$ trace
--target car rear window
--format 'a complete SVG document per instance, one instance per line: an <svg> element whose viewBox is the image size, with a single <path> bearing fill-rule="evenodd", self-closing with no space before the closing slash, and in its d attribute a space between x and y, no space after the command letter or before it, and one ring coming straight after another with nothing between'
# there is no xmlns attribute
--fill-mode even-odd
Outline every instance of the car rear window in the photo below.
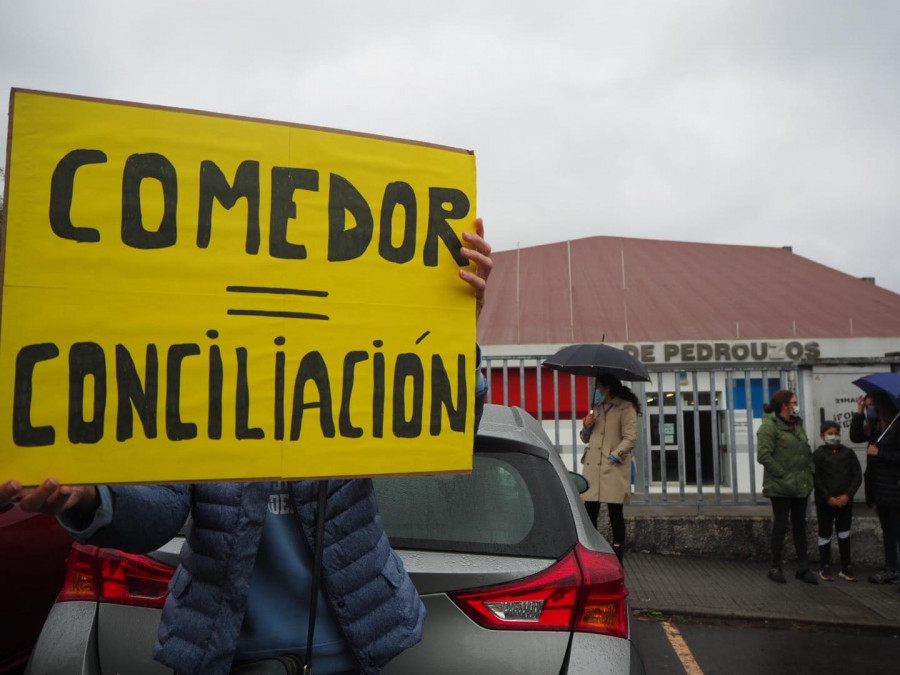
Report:
<svg viewBox="0 0 900 675"><path fill-rule="evenodd" d="M375 488L384 525L392 545L399 549L499 554L533 557L559 558L575 544L576 532L567 497L559 476L546 459L517 452L482 452L474 455L472 474L396 477L375 479Z"/></svg>

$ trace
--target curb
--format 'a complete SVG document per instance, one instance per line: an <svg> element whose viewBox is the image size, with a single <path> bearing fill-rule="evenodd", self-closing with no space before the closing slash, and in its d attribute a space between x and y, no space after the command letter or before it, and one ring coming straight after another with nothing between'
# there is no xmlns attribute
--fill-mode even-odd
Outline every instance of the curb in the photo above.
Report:
<svg viewBox="0 0 900 675"><path fill-rule="evenodd" d="M856 622L840 621L827 618L819 619L802 619L788 615L776 616L771 613L749 612L720 612L713 610L695 610L669 609L661 607L656 609L638 608L631 608L632 615L639 620L648 620L652 621L675 617L691 619L727 622L746 622L758 624L765 623L774 628L789 624L793 627L800 627L808 629L851 629L863 632L869 632L892 635L894 637L900 637L900 625L889 622ZM657 613L663 616L658 618L652 615Z"/></svg>

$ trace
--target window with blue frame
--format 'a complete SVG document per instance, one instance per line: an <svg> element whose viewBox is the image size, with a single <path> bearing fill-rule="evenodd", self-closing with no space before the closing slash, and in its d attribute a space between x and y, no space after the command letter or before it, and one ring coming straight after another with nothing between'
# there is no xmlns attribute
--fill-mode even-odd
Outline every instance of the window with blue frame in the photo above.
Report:
<svg viewBox="0 0 900 675"><path fill-rule="evenodd" d="M750 378L751 407L754 418L761 418L763 414L763 403L768 401L764 399L763 378ZM733 410L747 410L745 379L739 378L734 380L734 385L729 391L729 401ZM781 380L777 377L767 379L768 386L766 393L770 400L772 395L781 388Z"/></svg>

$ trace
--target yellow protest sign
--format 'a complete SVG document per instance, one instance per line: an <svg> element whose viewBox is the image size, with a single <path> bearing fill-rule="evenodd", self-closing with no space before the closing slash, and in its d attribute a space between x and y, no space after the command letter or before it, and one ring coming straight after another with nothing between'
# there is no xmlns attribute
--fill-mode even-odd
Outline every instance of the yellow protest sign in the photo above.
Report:
<svg viewBox="0 0 900 675"><path fill-rule="evenodd" d="M350 476L466 470L472 467L475 335L473 291L459 279L461 232L475 230L475 159L471 151L291 124L21 90L12 90L3 239L2 311L0 315L0 482L13 478L32 485L51 475L66 483L96 483Z"/></svg>

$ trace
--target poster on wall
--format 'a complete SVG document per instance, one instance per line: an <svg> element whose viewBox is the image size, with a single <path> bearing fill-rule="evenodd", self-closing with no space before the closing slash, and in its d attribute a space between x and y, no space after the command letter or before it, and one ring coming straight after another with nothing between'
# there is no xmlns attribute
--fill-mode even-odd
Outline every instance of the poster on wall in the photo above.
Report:
<svg viewBox="0 0 900 675"><path fill-rule="evenodd" d="M66 484L327 477L458 471L471 469L475 356L474 298L471 288L458 279L462 231L474 231L476 201L474 153L459 149L322 128L25 90L11 93L0 302L0 478L35 484L51 474Z"/></svg>

